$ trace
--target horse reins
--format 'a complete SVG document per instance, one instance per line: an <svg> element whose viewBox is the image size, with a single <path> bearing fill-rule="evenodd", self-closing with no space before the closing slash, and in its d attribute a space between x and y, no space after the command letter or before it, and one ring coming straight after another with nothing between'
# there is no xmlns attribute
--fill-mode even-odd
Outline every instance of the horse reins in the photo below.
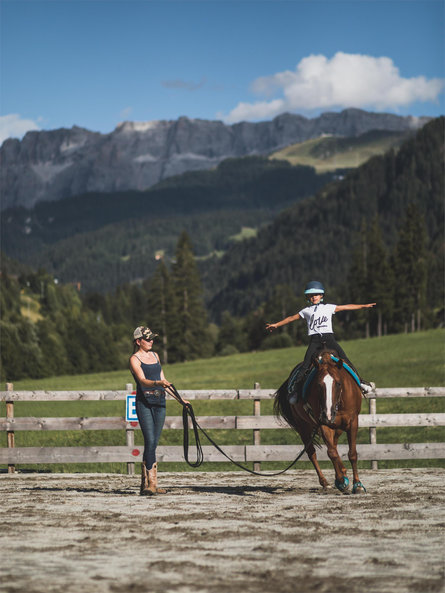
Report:
<svg viewBox="0 0 445 593"><path fill-rule="evenodd" d="M223 451L219 445L215 442L199 424L197 421L191 404L185 402L173 384L171 384L168 389L170 390L175 398L183 407L182 417L183 419L183 441L184 457L187 464L194 468L198 467L205 461L199 436L199 429L211 444L225 457L232 463L241 469L252 474L260 476L277 476L286 472L299 460L306 451L307 446L305 446L295 459L285 469L278 472L270 473L265 473L257 472L246 467L233 459ZM196 454L196 462L190 462L188 457L189 443L189 429L188 418L190 418L195 438Z"/></svg>

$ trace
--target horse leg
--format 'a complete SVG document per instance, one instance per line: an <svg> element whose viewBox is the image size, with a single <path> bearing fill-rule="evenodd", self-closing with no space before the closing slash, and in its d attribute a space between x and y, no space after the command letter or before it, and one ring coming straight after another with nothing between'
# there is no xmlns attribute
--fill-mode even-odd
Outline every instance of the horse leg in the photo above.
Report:
<svg viewBox="0 0 445 593"><path fill-rule="evenodd" d="M323 437L327 448L327 453L333 465L335 472L335 486L341 491L346 491L349 486L349 481L346 475L347 471L342 461L337 448L338 439L342 431L340 430L334 430L324 426L322 428Z"/></svg>
<svg viewBox="0 0 445 593"><path fill-rule="evenodd" d="M319 479L319 482L323 489L327 489L331 487L323 474L316 455L315 449L312 444L313 453L308 452L308 456L311 462L312 463L317 474Z"/></svg>
<svg viewBox="0 0 445 593"><path fill-rule="evenodd" d="M348 452L348 457L351 464L353 475L353 489L352 491L354 494L359 493L366 493L366 489L360 481L358 473L357 465L357 461L358 457L357 452L356 445L358 429L358 416L351 423L351 428L347 433L349 449Z"/></svg>
<svg viewBox="0 0 445 593"><path fill-rule="evenodd" d="M338 448L337 450L338 442L339 438L343 431L339 429L338 428L335 432L334 437L334 444L337 455L337 460L341 474L342 474L343 478L346 478L347 474L347 470L339 454L338 453Z"/></svg>
<svg viewBox="0 0 445 593"><path fill-rule="evenodd" d="M316 451L314 445L312 441L312 433L303 430L299 433L301 437L305 446L307 455L313 466L317 474L319 482L323 489L331 488L322 471L320 466L316 455Z"/></svg>

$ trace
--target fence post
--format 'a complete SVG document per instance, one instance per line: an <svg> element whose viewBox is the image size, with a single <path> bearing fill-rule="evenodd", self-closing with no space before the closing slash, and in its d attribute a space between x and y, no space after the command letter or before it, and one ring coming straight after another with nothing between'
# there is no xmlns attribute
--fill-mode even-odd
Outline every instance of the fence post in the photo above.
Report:
<svg viewBox="0 0 445 593"><path fill-rule="evenodd" d="M261 441L260 429L253 429L253 445L260 445ZM261 400L259 399L254 399L254 416L261 416L261 410L260 406ZM254 462L254 471L261 471L261 462ZM260 389L260 383L254 383L254 389Z"/></svg>
<svg viewBox="0 0 445 593"><path fill-rule="evenodd" d="M377 443L376 428L375 426L369 428L369 439L371 445ZM371 396L369 399L369 413L376 416L376 398ZM376 470L378 469L378 460L371 460L371 469Z"/></svg>
<svg viewBox="0 0 445 593"><path fill-rule="evenodd" d="M6 401L6 419L14 419L14 401ZM7 430L7 448L15 448L15 435L14 430ZM11 464L8 464L8 473L15 473L15 465ZM6 383L6 391L13 391L13 383Z"/></svg>
<svg viewBox="0 0 445 593"><path fill-rule="evenodd" d="M129 429L127 426L126 433L126 445L130 447L134 447L135 442L134 433L134 428L130 427ZM135 475L135 462L127 462L127 475ZM130 394L133 390L133 384L126 384L126 391Z"/></svg>

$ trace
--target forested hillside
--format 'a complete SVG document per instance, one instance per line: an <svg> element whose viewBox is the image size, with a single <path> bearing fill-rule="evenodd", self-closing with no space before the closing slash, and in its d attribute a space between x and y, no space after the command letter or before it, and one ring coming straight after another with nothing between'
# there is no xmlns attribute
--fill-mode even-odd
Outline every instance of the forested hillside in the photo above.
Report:
<svg viewBox="0 0 445 593"><path fill-rule="evenodd" d="M175 251L175 263L169 271L161 260L154 278L147 279L143 285L123 285L110 294L90 293L82 297L75 285L61 285L44 271L34 272L24 269L14 269L11 260L2 261L2 290L0 294L0 347L1 363L0 374L2 381L10 381L25 377L41 377L65 374L77 374L125 368L132 350L132 337L135 326L148 324L161 336L155 347L160 353L164 361L180 361L209 356L214 352L215 335L209 326L202 298L200 280L189 237L183 232L178 240Z"/></svg>
<svg viewBox="0 0 445 593"><path fill-rule="evenodd" d="M63 282L81 283L83 290L108 291L123 283L143 279L152 274L156 266L156 255L163 251L167 259L172 257L177 239L182 230L186 230L193 238L195 253L201 257L227 248L233 235L237 235L244 227L259 228L263 223L271 221L278 211L295 202L311 195L334 178L333 173L317 175L312 167L292 166L288 162L273 161L260 157L224 160L215 170L189 173L164 181L148 191L105 194L92 193L54 202L41 202L31 210L17 208L4 211L2 218L2 249L8 256L37 268L42 267Z"/></svg>
<svg viewBox="0 0 445 593"><path fill-rule="evenodd" d="M273 223L259 232L256 238L234 245L220 261L206 267L204 278L211 313L214 319L219 319L224 310L238 316L243 316L271 297L276 286L283 284L300 294L307 280L315 278L323 281L328 288L329 297L338 297L344 300L357 296L353 290L359 278L348 278L348 273L357 256L366 268L367 243L380 241L381 257L390 262L388 271L384 271L384 260L379 261L367 272L377 278L388 273L388 277L381 280L394 290L389 274L403 268L403 258L422 257L428 284L428 306L432 308L443 306L443 289L444 117L429 123L412 138L402 145L397 154L392 151L381 157L375 157L353 172L340 182L320 191L317 195L292 206L280 214ZM409 245L415 252L395 253L394 249L403 234L411 233L418 246ZM360 297L370 301L376 300L377 296L371 292L364 292ZM399 268L394 258L399 258ZM412 232L413 225L418 227Z"/></svg>
<svg viewBox="0 0 445 593"><path fill-rule="evenodd" d="M209 212L201 218L187 217L195 224L190 233L180 233L172 221L169 252L154 259L152 250L144 256L152 260L153 274L148 264L140 282L122 283L114 290L103 290L108 271L104 262L115 241L123 261L135 261L122 247L118 226L114 226L103 251L88 242L88 235L73 235L71 243L54 242L54 253L64 245L60 262L73 251L89 254L88 266L96 258L97 291L86 291L77 283L65 283L42 269L34 271L3 257L2 266L2 288L0 299L1 379L12 381L22 378L109 370L126 367L131 349L131 334L135 326L146 323L161 335L155 347L165 363L306 342L304 323L294 323L271 335L265 330L266 322L276 321L298 311L305 304L302 292L307 280L318 279L325 283L329 302L377 302L376 309L337 315L335 330L339 339L415 331L443 324L444 280L443 273L444 117L429 124L399 150L371 160L341 181L333 181L314 196L297 201L251 239L234 242L224 257L196 259L195 243L210 252L210 242L205 247L206 227L216 220L230 233L228 211ZM144 221L127 220L128 241L144 255ZM270 171L279 178L262 194L258 185L251 186L250 201L263 194L265 200L273 201L272 187L278 187L281 177L274 168ZM153 220L147 236L169 232L168 221L162 227L161 218ZM74 207L63 223L67 229L77 216ZM238 227L246 210L233 210ZM285 193L290 197L294 189L287 178ZM232 184L239 189L235 174Z"/></svg>

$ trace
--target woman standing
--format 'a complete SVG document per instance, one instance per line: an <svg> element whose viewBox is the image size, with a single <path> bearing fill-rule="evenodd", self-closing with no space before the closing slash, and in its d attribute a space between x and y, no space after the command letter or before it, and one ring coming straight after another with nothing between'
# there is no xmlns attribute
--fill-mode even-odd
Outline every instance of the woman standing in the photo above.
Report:
<svg viewBox="0 0 445 593"><path fill-rule="evenodd" d="M153 341L158 334L153 333L148 327L141 326L136 328L133 335L134 347L134 352L130 359L130 368L136 383L136 411L138 419L144 438L144 447L140 495L151 495L164 493L167 491L157 487L157 471L156 450L164 424L166 412L166 404L165 400L166 390L172 385L165 377L157 353L152 351Z"/></svg>

